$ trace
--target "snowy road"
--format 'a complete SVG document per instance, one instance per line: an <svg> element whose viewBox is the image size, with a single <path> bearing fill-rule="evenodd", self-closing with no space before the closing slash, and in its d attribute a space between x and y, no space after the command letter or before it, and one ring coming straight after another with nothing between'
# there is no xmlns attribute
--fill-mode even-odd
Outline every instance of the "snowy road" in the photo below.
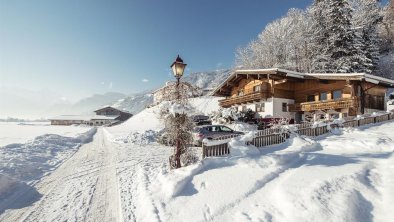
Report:
<svg viewBox="0 0 394 222"><path fill-rule="evenodd" d="M8 211L0 216L0 221L121 221L121 217L120 198L118 188L118 181L116 175L116 153L113 146L108 145L103 133L103 129L99 129L94 137L94 141L83 146L69 159L50 175L44 178L35 186L38 192L44 196L41 199L30 206L26 208Z"/></svg>

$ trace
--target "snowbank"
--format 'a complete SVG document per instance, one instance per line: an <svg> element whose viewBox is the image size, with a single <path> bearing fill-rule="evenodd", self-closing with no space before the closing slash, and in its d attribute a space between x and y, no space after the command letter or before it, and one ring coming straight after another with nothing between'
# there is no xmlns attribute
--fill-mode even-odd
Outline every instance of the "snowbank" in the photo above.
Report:
<svg viewBox="0 0 394 222"><path fill-rule="evenodd" d="M76 137L68 137L52 134L47 134L36 137L34 140L23 144L20 143L10 144L0 148L0 196L4 196L16 183L30 183L40 178L57 167L61 163L71 155L83 144L91 141L96 131L97 130L94 128Z"/></svg>

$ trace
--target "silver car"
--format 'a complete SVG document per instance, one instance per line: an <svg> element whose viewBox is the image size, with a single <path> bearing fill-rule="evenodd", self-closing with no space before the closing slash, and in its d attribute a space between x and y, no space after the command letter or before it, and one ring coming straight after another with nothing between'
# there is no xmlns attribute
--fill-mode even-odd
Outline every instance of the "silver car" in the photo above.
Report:
<svg viewBox="0 0 394 222"><path fill-rule="evenodd" d="M193 134L193 144L199 146L201 146L202 142L205 138L208 139L214 139L222 136L229 135L240 134L244 134L243 132L235 131L228 127L223 125L207 125L205 126L201 126L195 127Z"/></svg>

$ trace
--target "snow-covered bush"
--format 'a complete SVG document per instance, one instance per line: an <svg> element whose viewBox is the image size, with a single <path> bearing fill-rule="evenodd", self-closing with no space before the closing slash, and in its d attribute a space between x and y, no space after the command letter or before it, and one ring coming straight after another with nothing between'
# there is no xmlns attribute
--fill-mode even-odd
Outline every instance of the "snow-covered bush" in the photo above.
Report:
<svg viewBox="0 0 394 222"><path fill-rule="evenodd" d="M229 123L237 119L237 112L236 108L232 107L233 108L221 108L217 111L214 111L210 116L212 121L220 124Z"/></svg>

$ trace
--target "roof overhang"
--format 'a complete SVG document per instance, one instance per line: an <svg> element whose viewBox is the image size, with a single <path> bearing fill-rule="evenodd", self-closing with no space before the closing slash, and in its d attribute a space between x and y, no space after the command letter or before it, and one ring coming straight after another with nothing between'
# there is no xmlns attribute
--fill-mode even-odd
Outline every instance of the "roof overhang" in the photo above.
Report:
<svg viewBox="0 0 394 222"><path fill-rule="evenodd" d="M212 95L220 95L220 91L227 86L229 86L233 85L232 82L236 82L246 77L247 78L251 77L252 78L261 79L268 78L278 80L283 79L287 77L299 79L304 79L305 74L297 72L284 69L276 68L271 68L269 69L252 69L240 70L236 70L222 83L212 92Z"/></svg>

